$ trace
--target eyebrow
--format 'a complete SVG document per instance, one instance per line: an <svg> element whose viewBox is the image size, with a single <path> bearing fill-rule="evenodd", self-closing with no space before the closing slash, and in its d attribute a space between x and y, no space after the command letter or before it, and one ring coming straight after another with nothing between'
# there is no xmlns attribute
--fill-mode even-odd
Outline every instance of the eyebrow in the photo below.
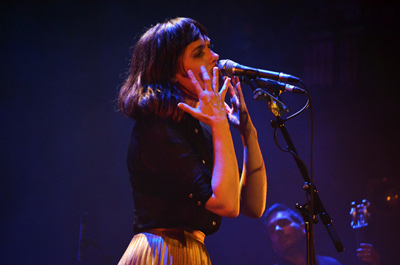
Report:
<svg viewBox="0 0 400 265"><path fill-rule="evenodd" d="M209 44L210 44L211 41L210 38L207 37L203 39L203 41L200 45L193 49L192 54L194 54L200 50L202 50Z"/></svg>
<svg viewBox="0 0 400 265"><path fill-rule="evenodd" d="M203 50L206 44L204 43L201 44L194 49L193 48L192 54L194 54L201 50Z"/></svg>

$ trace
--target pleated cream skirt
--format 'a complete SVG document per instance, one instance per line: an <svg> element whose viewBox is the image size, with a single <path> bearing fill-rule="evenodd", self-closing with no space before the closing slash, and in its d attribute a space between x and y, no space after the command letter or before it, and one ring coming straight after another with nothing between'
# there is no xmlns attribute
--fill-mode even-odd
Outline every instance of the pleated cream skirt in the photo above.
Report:
<svg viewBox="0 0 400 265"><path fill-rule="evenodd" d="M204 245L205 234L197 230L191 231L187 231L179 228L167 229L160 228L149 230L135 235L118 264L119 265L211 265L210 257Z"/></svg>

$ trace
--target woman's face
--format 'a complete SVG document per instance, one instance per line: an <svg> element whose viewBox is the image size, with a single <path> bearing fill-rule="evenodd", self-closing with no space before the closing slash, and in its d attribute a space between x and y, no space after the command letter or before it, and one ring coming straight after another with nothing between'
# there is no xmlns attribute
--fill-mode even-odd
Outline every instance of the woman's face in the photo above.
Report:
<svg viewBox="0 0 400 265"><path fill-rule="evenodd" d="M182 59L185 75L180 74L182 73L177 73L175 77L182 87L181 89L187 94L192 97L197 99L197 95L195 90L187 74L188 70L191 70L196 77L200 85L204 90L204 84L202 75L200 70L200 66L204 66L212 80L213 67L217 66L219 55L215 53L211 50L210 41L207 37L207 39L200 38L187 46L184 54Z"/></svg>

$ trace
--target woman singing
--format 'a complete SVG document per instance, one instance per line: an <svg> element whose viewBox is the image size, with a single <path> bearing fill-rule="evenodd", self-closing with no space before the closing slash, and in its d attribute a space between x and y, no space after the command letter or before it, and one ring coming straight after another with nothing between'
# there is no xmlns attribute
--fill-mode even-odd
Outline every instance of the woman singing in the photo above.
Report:
<svg viewBox="0 0 400 265"><path fill-rule="evenodd" d="M218 55L211 50L210 40L204 27L194 20L187 18L176 18L156 25L149 29L141 36L134 49L129 75L121 88L119 96L119 109L127 116L136 121L131 136L127 160L134 201L134 236L118 265L138 264L212 264L204 244L205 235L214 234L219 228L222 217L237 217L240 212L247 216L257 218L261 217L265 208L267 183L264 164L257 137L257 132L253 125L246 107L238 78L226 78L219 92ZM238 129L242 137L244 152L243 170L240 176L228 120ZM227 91L230 97L230 106L223 102Z"/></svg>

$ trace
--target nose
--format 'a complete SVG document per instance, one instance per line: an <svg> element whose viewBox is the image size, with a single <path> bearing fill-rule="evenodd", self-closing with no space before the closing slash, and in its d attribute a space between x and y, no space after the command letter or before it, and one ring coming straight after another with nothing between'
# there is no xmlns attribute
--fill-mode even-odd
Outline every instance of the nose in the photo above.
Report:
<svg viewBox="0 0 400 265"><path fill-rule="evenodd" d="M282 231L282 227L278 225L275 226L275 231L278 232Z"/></svg>
<svg viewBox="0 0 400 265"><path fill-rule="evenodd" d="M216 64L219 58L219 55L213 51L211 49L211 64Z"/></svg>

